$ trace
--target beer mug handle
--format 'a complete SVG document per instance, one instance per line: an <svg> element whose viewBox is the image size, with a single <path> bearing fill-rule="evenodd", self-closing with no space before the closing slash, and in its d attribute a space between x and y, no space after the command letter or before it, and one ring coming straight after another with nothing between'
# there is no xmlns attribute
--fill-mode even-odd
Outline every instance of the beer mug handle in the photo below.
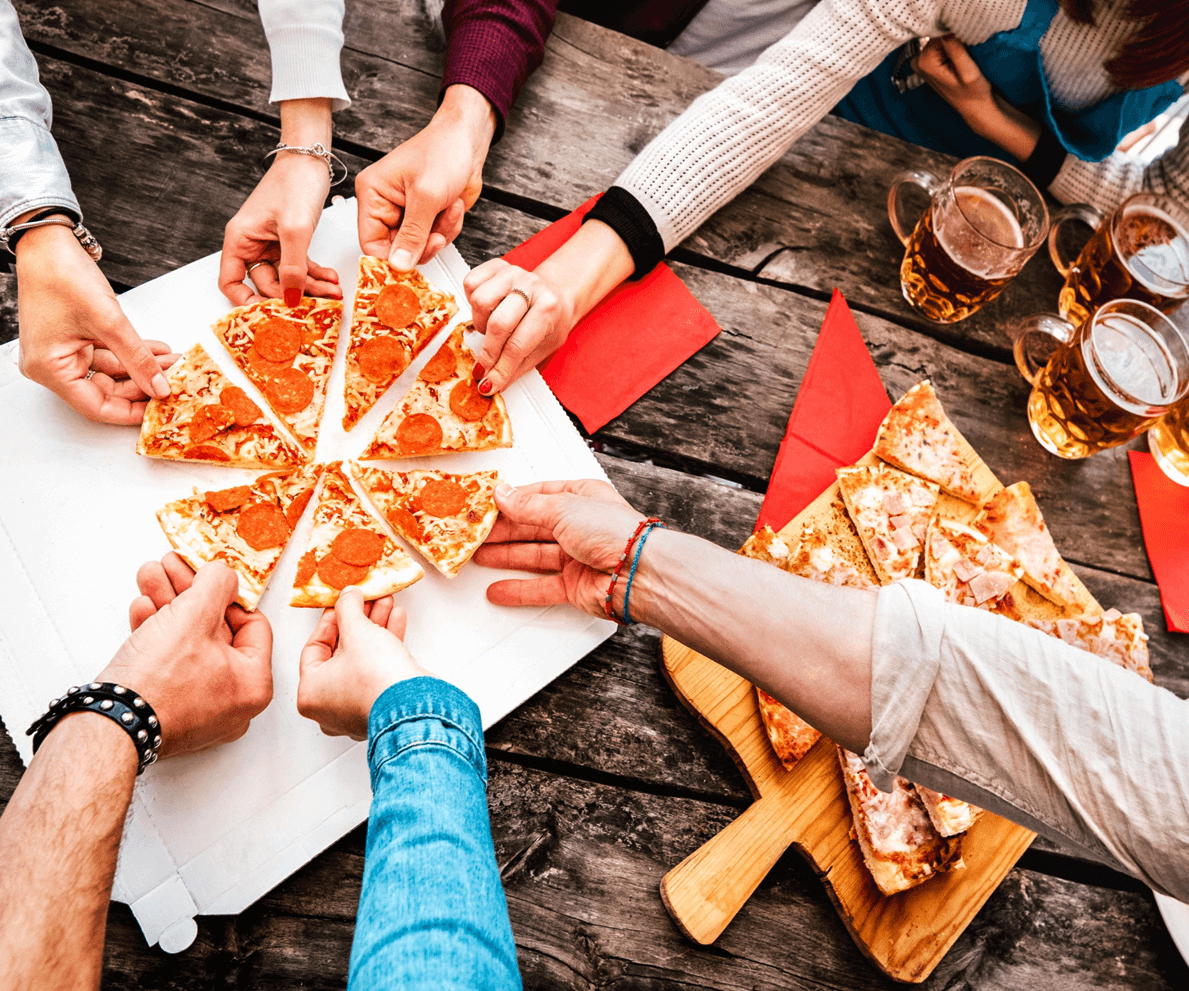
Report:
<svg viewBox="0 0 1189 991"><path fill-rule="evenodd" d="M1062 276L1068 276L1071 268L1076 258L1068 260L1062 257L1058 244L1058 233L1064 222L1070 220L1080 220L1095 230L1104 219L1104 215L1093 207L1086 204L1072 204L1061 209L1052 216L1048 239L1049 254L1054 265Z"/></svg>
<svg viewBox="0 0 1189 991"><path fill-rule="evenodd" d="M888 195L888 214L894 231L903 244L907 244L921 214L920 213L906 226L902 224L900 218L901 192L904 186L910 184L918 186L926 191L931 199L942 186L944 181L928 171L912 169L902 172L893 179Z"/></svg>
<svg viewBox="0 0 1189 991"><path fill-rule="evenodd" d="M1073 338L1076 328L1061 316L1051 313L1039 313L1022 319L1008 326L1007 331L1013 342L1013 353L1017 367L1027 382L1033 384L1057 346L1068 344Z"/></svg>

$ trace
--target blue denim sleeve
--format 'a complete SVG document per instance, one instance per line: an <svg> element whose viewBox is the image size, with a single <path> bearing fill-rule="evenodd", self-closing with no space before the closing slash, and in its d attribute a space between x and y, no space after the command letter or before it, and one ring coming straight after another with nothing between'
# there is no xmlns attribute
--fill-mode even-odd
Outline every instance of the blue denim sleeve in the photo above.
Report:
<svg viewBox="0 0 1189 991"><path fill-rule="evenodd" d="M460 690L436 678L422 677L394 684L377 699L370 713L368 755L373 789L362 890L350 962L349 991L500 989L521 989L515 946L494 853L486 799L486 767L480 714L474 702Z"/></svg>

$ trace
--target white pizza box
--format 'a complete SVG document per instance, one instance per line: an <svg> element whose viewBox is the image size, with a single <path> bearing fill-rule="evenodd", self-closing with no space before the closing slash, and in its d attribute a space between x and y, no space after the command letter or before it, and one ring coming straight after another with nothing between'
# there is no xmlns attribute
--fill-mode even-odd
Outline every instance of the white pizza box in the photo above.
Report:
<svg viewBox="0 0 1189 991"><path fill-rule="evenodd" d="M32 747L23 730L68 686L92 679L125 638L137 567L170 550L154 516L160 505L199 490L239 485L259 472L148 459L135 454L137 429L92 424L19 374L14 341L0 350L0 697L0 714L27 764ZM259 606L274 628L274 700L241 740L212 751L162 762L138 779L112 897L130 905L148 941L174 953L190 945L197 932L195 915L238 913L365 819L371 798L365 744L324 736L295 710L299 653L322 611L288 607L294 572L311 525L308 511ZM489 727L610 636L615 626L565 606L520 609L494 606L484 598L487 584L504 575L471 563L451 582L425 562L426 577L397 597L410 614L407 645L424 666L468 692L481 709L484 728ZM407 460L401 465L461 471L495 469L512 485L548 478L606 477L543 380L534 370L505 393L516 442L512 449ZM179 354L199 340L234 381L256 394L209 329L229 307L217 287L218 255L211 255L122 295L124 309L143 337L166 340ZM318 461L357 456L449 331L447 327L353 432L342 432L344 327L317 450ZM349 315L358 260L354 199L327 209L310 248L311 258L338 269ZM420 269L430 282L453 293L460 307L453 324L470 317L461 282L469 268L452 246Z"/></svg>

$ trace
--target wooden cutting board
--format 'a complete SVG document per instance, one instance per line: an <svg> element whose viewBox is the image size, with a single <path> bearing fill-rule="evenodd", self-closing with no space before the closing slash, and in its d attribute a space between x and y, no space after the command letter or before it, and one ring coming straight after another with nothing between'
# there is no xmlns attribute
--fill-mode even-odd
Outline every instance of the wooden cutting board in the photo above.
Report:
<svg viewBox="0 0 1189 991"><path fill-rule="evenodd" d="M913 889L888 897L879 892L850 833L852 818L833 742L823 737L791 771L786 770L770 747L751 683L667 636L662 645L662 670L678 698L721 743L739 767L756 801L736 820L665 875L660 888L664 904L683 934L704 945L716 940L786 849L796 848L818 872L842 920L862 952L886 975L900 982L924 981L1035 837L1034 833L997 816L985 813L961 841L966 869L938 875ZM780 532L792 549L805 522L820 521L836 534L841 503L836 482ZM1020 583L1011 590L1024 615L1050 619L1067 613ZM1002 485L967 443L967 459L986 498ZM966 523L977 515L975 507L943 494L938 511ZM1080 603L1073 612L1102 609L1075 577ZM878 464L870 452L858 464Z"/></svg>

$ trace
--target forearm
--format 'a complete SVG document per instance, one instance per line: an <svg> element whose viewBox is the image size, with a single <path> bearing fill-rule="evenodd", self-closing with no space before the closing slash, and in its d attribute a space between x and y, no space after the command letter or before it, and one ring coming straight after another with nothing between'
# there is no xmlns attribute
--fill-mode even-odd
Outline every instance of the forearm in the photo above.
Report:
<svg viewBox="0 0 1189 991"><path fill-rule="evenodd" d="M478 709L464 694L437 679L425 677L400 682L383 693L373 706L369 726L369 757L374 795L369 822L364 878L350 968L349 987L363 989L511 989L520 987L515 949L493 849L486 802L486 768Z"/></svg>
<svg viewBox="0 0 1189 991"><path fill-rule="evenodd" d="M1039 141L1043 130L1042 125L1006 102L996 94L992 94L992 104L964 118L975 133L995 144L1020 162L1028 162Z"/></svg>
<svg viewBox="0 0 1189 991"><path fill-rule="evenodd" d="M123 826L136 778L137 756L131 740L119 726L99 715L78 714L67 717L49 734L18 785L0 821L0 916L0 988L76 989L99 986L106 919Z"/></svg>
<svg viewBox="0 0 1189 991"><path fill-rule="evenodd" d="M332 146L332 122L331 99L324 97L311 98L286 100L280 104L281 130L281 142L288 145L300 147L309 147L319 142L329 150Z"/></svg>
<svg viewBox="0 0 1189 991"><path fill-rule="evenodd" d="M575 234L552 255L539 265L536 272L569 300L575 324L617 286L632 275L635 265L624 241L607 225L596 219L583 224Z"/></svg>
<svg viewBox="0 0 1189 991"><path fill-rule="evenodd" d="M460 83L448 87L444 92L441 104L435 113L432 126L443 126L463 135L470 146L473 161L480 163L484 162L497 129L499 118L492 104L483 93L469 85ZM467 209L472 206L474 202L467 202Z"/></svg>
<svg viewBox="0 0 1189 991"><path fill-rule="evenodd" d="M343 0L258 0L259 11L270 49L272 76L271 103L320 97L330 98L334 110L343 109L351 103L341 78L340 58L343 41L342 24L344 9Z"/></svg>

